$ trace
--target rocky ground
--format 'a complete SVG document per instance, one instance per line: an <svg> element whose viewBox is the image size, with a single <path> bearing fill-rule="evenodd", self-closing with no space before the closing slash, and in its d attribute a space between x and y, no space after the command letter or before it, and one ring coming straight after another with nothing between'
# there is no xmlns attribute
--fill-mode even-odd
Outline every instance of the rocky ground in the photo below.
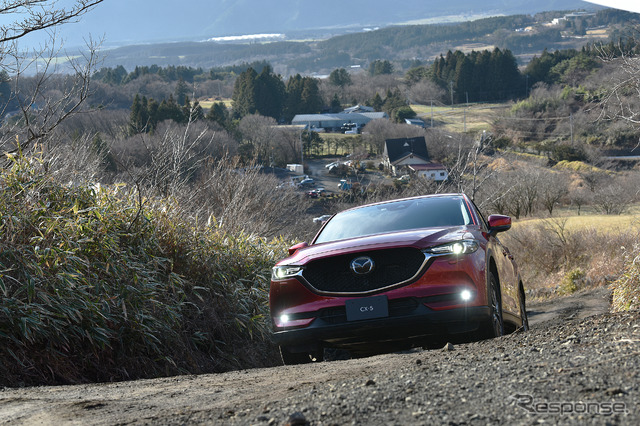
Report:
<svg viewBox="0 0 640 426"><path fill-rule="evenodd" d="M33 424L226 424L233 425L452 424L478 425L491 424L640 424L640 312L608 314L608 290L601 288L529 306L532 331L480 342L451 346L437 350L419 350L344 361L240 371L214 375L188 376L120 383L0 390L0 423Z"/></svg>

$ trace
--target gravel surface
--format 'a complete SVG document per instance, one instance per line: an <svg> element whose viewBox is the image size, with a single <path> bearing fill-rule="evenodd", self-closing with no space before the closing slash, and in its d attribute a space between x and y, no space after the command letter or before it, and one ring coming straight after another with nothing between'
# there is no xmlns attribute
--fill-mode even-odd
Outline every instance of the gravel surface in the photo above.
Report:
<svg viewBox="0 0 640 426"><path fill-rule="evenodd" d="M640 312L613 314L607 312L609 293L600 289L529 306L533 330L486 341L457 345L437 350L418 350L343 361L240 371L214 375L188 376L118 383L0 390L0 423L39 424L177 424L194 423L238 425L447 424L481 425L488 424L640 424L638 405L640 398Z"/></svg>

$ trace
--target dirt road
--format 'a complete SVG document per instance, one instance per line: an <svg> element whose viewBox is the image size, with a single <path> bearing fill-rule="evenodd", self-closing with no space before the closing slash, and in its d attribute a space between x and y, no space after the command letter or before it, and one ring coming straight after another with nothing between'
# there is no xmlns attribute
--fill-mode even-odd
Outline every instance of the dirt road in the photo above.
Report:
<svg viewBox="0 0 640 426"><path fill-rule="evenodd" d="M637 402L640 398L640 313L608 314L609 291L600 289L530 306L532 330L487 341L458 345L449 350L420 350L353 360L232 372L223 374L179 377L118 383L0 390L0 424L217 424L264 425L301 424L325 425L338 424L478 424L640 424Z"/></svg>

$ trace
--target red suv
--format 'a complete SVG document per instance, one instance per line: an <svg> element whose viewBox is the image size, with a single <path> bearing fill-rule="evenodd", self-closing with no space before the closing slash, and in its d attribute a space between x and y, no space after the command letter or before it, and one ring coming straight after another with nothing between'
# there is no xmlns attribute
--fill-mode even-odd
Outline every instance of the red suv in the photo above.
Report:
<svg viewBox="0 0 640 426"><path fill-rule="evenodd" d="M284 364L293 364L322 359L325 348L343 348L356 355L415 346L428 346L445 338L461 337L465 340L498 336L508 331L528 329L524 291L517 267L508 249L500 243L497 234L511 228L509 216L493 215L486 221L470 199L464 193L415 197L367 205L340 212L327 221L310 244L302 243L288 249L290 256L277 263L273 270L270 291L270 308L275 341L279 344Z"/></svg>

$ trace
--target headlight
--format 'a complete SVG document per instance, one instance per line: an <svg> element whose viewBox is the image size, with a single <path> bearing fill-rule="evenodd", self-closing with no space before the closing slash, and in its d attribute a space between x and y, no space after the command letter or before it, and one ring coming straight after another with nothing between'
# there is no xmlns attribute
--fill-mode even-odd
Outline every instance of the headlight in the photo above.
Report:
<svg viewBox="0 0 640 426"><path fill-rule="evenodd" d="M469 254L475 252L479 246L477 241L473 240L463 240L443 245L434 247L424 250L425 253L440 255L450 254L454 254L458 255L463 254Z"/></svg>
<svg viewBox="0 0 640 426"><path fill-rule="evenodd" d="M298 274L302 269L302 267L296 266L277 266L272 269L272 280L280 280L292 277Z"/></svg>

